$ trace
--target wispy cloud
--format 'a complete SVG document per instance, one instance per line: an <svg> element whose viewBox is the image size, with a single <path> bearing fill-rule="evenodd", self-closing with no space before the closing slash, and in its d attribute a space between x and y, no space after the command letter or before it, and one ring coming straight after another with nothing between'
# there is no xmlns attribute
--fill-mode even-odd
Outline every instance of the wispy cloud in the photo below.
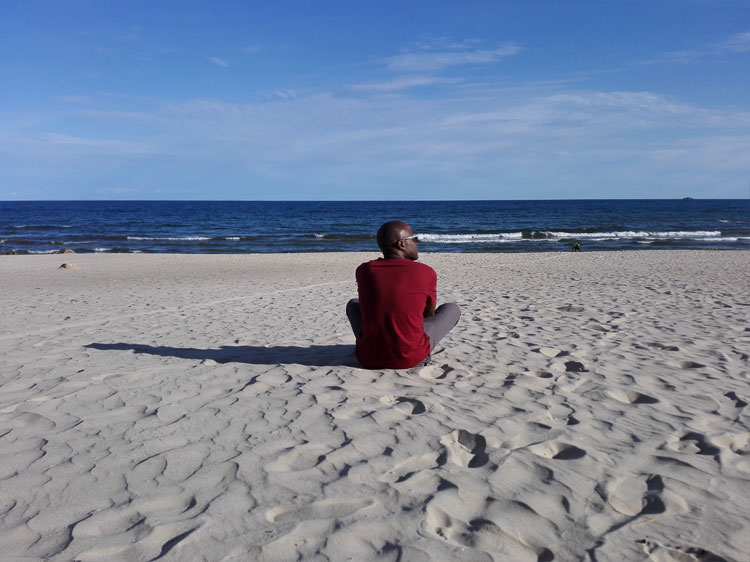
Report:
<svg viewBox="0 0 750 562"><path fill-rule="evenodd" d="M269 92L264 93L263 97L270 100L289 100L299 98L300 92L296 90L285 89L287 90L277 90Z"/></svg>
<svg viewBox="0 0 750 562"><path fill-rule="evenodd" d="M730 37L726 40L716 45L717 52L722 52L741 53L750 52L750 31L748 32L738 33Z"/></svg>
<svg viewBox="0 0 750 562"><path fill-rule="evenodd" d="M399 79L374 82L368 82L351 85L347 88L353 91L368 92L392 92L420 87L460 83L461 79L451 78L442 78L431 76L414 76Z"/></svg>
<svg viewBox="0 0 750 562"><path fill-rule="evenodd" d="M405 189L414 198L452 197L464 192L476 198L505 196L546 197L544 185L576 192L579 196L606 197L606 185L627 188L630 196L653 196L654 185L681 192L716 184L731 185L750 168L750 111L706 107L657 92L584 89L567 82L515 83L508 87L423 72L408 73L355 84L336 84L328 91L281 89L257 94L252 102L228 103L219 99L159 100L109 94L96 96L91 108L73 106L46 127L38 122L0 127L0 162L23 163L21 175L39 178L40 184L62 177L76 182L84 169L91 180L129 188L162 176L167 168L175 186L213 185L218 170L223 170L222 185L263 186L266 191L242 191L249 197L272 192L278 198L307 196L317 190L349 197L354 183L362 197L402 197ZM420 44L399 55L436 56L430 61L401 59L400 68L442 69L471 62L499 60L504 56L475 42ZM711 48L744 53L747 38L740 33ZM381 61L380 73L396 58ZM69 103L86 102L85 98L70 97ZM639 193L627 186L644 186Z"/></svg>
<svg viewBox="0 0 750 562"><path fill-rule="evenodd" d="M551 181L595 185L629 181L649 185L655 175L678 170L706 177L728 178L745 171L750 163L750 136L742 132L750 126L750 112L708 109L653 92L569 90L562 86L556 91L521 88L486 90L474 95L460 89L440 89L440 96L381 96L376 88L356 97L320 92L279 92L272 100L247 103L230 103L207 99L161 104L138 114L117 109L74 114L90 118L86 129L95 131L97 123L106 139L74 133L0 137L0 154L27 155L26 161L65 162L73 174L106 155L115 170L130 165L137 158L145 174L158 172L161 160L167 158L188 176L192 174L209 182L219 167L259 184L297 185L301 176L307 189L347 187L355 176L362 189L387 184L397 190L408 184L414 197L422 197L416 185L439 186L445 195L489 177L518 189L537 189ZM146 121L156 134L130 138L132 126ZM436 196L437 192L425 191L423 196ZM529 191L524 196L543 195Z"/></svg>
<svg viewBox="0 0 750 562"><path fill-rule="evenodd" d="M0 134L0 154L13 152L17 154L32 156L35 151L47 158L57 159L70 156L83 158L96 157L106 154L118 157L153 154L155 150L154 145L147 141L135 141L99 139L60 133L49 132L38 134L14 135ZM11 150L12 146L16 147Z"/></svg>
<svg viewBox="0 0 750 562"><path fill-rule="evenodd" d="M477 48L475 41L466 41L461 43L420 43L413 46L401 53L387 59L388 68L393 71L426 73L435 72L453 66L466 65L489 64L519 53L524 49L515 43L508 43L492 48Z"/></svg>
<svg viewBox="0 0 750 562"><path fill-rule="evenodd" d="M692 49L671 51L663 53L651 59L642 61L643 64L679 63L684 64L697 62L707 58L729 54L737 54L750 52L750 32L743 32L732 35L725 40L705 45Z"/></svg>
<svg viewBox="0 0 750 562"><path fill-rule="evenodd" d="M208 60L213 63L217 65L225 68L230 66L228 62L220 58L211 56L213 57L208 57Z"/></svg>

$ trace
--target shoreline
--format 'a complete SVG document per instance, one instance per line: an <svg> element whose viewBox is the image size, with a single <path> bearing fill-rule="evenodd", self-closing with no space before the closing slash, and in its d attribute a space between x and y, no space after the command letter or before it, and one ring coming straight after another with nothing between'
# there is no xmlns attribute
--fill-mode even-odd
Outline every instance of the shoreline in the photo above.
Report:
<svg viewBox="0 0 750 562"><path fill-rule="evenodd" d="M600 560L675 560L696 548L738 562L750 549L750 508L744 500L750 477L750 324L750 252L692 250L504 253L420 253L420 259L438 273L438 303L456 301L463 316L426 367L399 371L358 368L344 306L355 293L354 268L377 252L258 254L60 254L1 256L0 411L0 543L11 558L47 559L216 560L358 559L407 560L578 560L589 554Z"/></svg>
<svg viewBox="0 0 750 562"><path fill-rule="evenodd" d="M0 252L0 256L44 256L67 255L111 255L115 256L128 255L173 255L196 256L239 256L243 255L258 256L297 254L362 254L369 253L371 250L360 250L344 251L338 250L280 251L234 252L176 252L142 251L138 250L130 251L81 251L60 249L62 250L29 251L17 250L8 250ZM608 249L598 248L581 250L580 253L660 252L721 252L750 251L750 245L734 247L710 247L706 248L690 247L674 248L652 247L648 244L644 244L641 248L616 248ZM572 251L572 244L565 249L533 250L463 251L426 251L422 253L435 255L446 254L512 255L521 254L565 254ZM373 240L372 245L376 245Z"/></svg>

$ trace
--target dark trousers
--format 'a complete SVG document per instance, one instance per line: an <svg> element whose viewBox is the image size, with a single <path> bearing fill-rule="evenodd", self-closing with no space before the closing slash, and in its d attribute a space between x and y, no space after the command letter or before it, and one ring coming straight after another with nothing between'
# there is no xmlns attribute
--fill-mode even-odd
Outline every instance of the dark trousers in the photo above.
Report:
<svg viewBox="0 0 750 562"><path fill-rule="evenodd" d="M431 352L437 344L457 323L460 317L460 308L454 303L445 303L436 308L434 316L425 318L423 324L425 332L428 336L430 342ZM347 304L346 309L346 313L354 333L355 337L359 337L362 321L358 298L353 298Z"/></svg>

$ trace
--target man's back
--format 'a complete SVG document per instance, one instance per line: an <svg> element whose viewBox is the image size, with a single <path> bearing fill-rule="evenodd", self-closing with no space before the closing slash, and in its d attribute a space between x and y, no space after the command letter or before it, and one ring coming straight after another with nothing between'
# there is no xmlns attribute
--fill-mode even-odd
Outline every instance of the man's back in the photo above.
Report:
<svg viewBox="0 0 750 562"><path fill-rule="evenodd" d="M430 354L430 343L423 327L425 310L434 307L436 300L436 274L432 268L409 259L378 259L360 265L356 272L362 323L361 333L357 340L357 355L361 364L369 368L411 368Z"/></svg>

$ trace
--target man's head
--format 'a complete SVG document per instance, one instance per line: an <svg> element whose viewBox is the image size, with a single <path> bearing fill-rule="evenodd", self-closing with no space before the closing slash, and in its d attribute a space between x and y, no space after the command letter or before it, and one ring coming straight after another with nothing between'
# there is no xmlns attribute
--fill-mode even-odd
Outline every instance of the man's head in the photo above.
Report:
<svg viewBox="0 0 750 562"><path fill-rule="evenodd" d="M418 259L418 252L417 239L409 225L401 221L390 221L385 223L378 229L377 236L378 245L386 259L398 258L416 260Z"/></svg>

